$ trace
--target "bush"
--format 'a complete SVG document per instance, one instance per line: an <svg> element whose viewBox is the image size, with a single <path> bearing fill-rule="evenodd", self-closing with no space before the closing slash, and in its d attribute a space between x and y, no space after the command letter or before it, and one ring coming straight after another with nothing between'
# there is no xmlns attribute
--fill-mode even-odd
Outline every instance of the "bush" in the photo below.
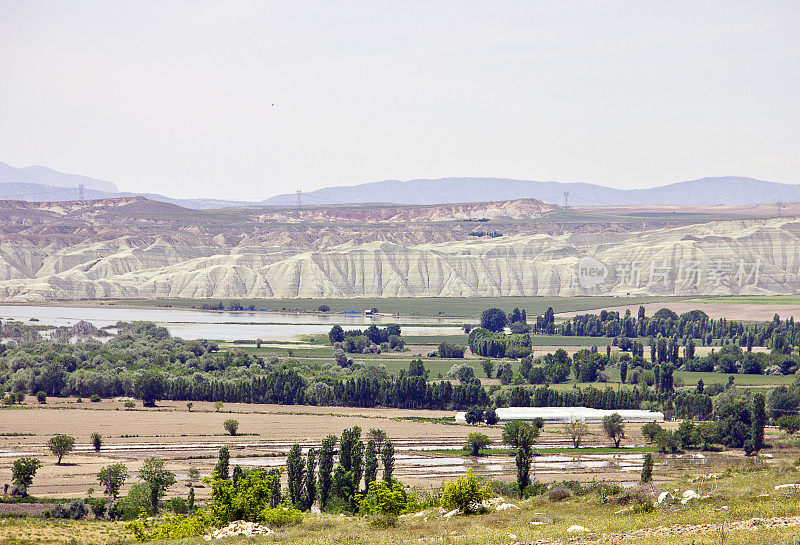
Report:
<svg viewBox="0 0 800 545"><path fill-rule="evenodd" d="M80 499L76 499L68 504L59 503L50 511L50 515L52 518L76 520L79 520L85 517L89 511L84 501Z"/></svg>
<svg viewBox="0 0 800 545"><path fill-rule="evenodd" d="M135 402L131 400L129 400L124 403L124 406L127 411L128 410L134 409L136 406Z"/></svg>
<svg viewBox="0 0 800 545"><path fill-rule="evenodd" d="M36 394L37 401L41 404L45 404L47 396L46 392L39 390Z"/></svg>
<svg viewBox="0 0 800 545"><path fill-rule="evenodd" d="M101 397L97 394L92 394L90 398L90 401L93 402L99 402L101 401Z"/></svg>
<svg viewBox="0 0 800 545"><path fill-rule="evenodd" d="M397 517L407 509L410 499L400 483L394 480L390 489L385 481L375 481L369 484L369 490L365 497L359 502L359 507L360 511L366 514L376 514L388 517Z"/></svg>
<svg viewBox="0 0 800 545"><path fill-rule="evenodd" d="M187 501L182 498L178 497L173 497L166 501L166 505L167 509L168 509L176 514L188 514L189 508Z"/></svg>
<svg viewBox="0 0 800 545"><path fill-rule="evenodd" d="M188 538L206 534L213 527L213 521L210 515L203 511L199 511L191 517L180 515L167 516L160 520L143 518L126 524L126 528L132 532L138 541L145 541Z"/></svg>
<svg viewBox="0 0 800 545"><path fill-rule="evenodd" d="M548 493L548 499L552 502L558 502L572 497L574 493L570 489L562 487L552 488Z"/></svg>
<svg viewBox="0 0 800 545"><path fill-rule="evenodd" d="M260 515L260 522L271 528L296 525L302 522L303 516L301 512L294 508L280 507L274 508L267 508L262 511Z"/></svg>
<svg viewBox="0 0 800 545"><path fill-rule="evenodd" d="M449 510L458 509L464 514L470 514L482 510L481 502L491 496L491 491L485 486L479 484L471 470L467 474L461 477L456 481L445 484L442 494L441 504L444 508Z"/></svg>
<svg viewBox="0 0 800 545"><path fill-rule="evenodd" d="M794 415L784 415L778 418L777 423L780 429L787 432L790 436L797 432L800 428L800 416Z"/></svg>

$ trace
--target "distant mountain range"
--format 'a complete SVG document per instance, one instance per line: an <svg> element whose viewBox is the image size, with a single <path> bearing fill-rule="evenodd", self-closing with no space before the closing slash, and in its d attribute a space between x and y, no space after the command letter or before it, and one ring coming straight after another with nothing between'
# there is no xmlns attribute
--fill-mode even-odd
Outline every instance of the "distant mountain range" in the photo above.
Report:
<svg viewBox="0 0 800 545"><path fill-rule="evenodd" d="M565 204L565 191L571 206L609 206L655 204L673 205L690 204L751 204L800 201L800 186L763 181L750 178L729 176L725 177L710 177L645 189L622 190L586 183L543 182L500 178L458 178L424 179L405 181L390 180L351 186L328 187L302 194L303 205L318 205L370 203L428 204L514 200L521 198L533 198L552 204ZM297 194L285 194L261 201L265 205L287 206L296 204Z"/></svg>
<svg viewBox="0 0 800 545"><path fill-rule="evenodd" d="M651 204L674 205L703 205L724 204L741 205L784 202L800 202L800 185L776 183L741 177L728 176L703 178L646 189L616 189L588 183L545 182L502 178L465 178L418 179L407 181L389 180L350 186L327 187L301 194L301 204L305 206L381 203L418 205L499 201L532 198L560 206L567 202L572 206L618 206ZM160 194L120 192L114 183L78 175L64 173L40 166L16 168L0 161L0 200L22 200L35 202L78 200L79 186L83 183L85 199L100 199L120 197L140 196L193 209L264 206L297 206L296 193L275 196L256 202L215 199L187 199L171 198Z"/></svg>

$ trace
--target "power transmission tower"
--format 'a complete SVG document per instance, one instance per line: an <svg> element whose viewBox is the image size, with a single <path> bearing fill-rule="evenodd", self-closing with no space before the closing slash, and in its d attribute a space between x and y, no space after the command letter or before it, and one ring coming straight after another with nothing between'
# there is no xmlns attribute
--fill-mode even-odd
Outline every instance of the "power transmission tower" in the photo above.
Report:
<svg viewBox="0 0 800 545"><path fill-rule="evenodd" d="M85 184L81 183L78 188L79 190L79 199L82 203L85 200L84 185Z"/></svg>
<svg viewBox="0 0 800 545"><path fill-rule="evenodd" d="M567 191L566 190L563 194L564 198L564 207L565 209L569 209L569 197L570 193Z"/></svg>
<svg viewBox="0 0 800 545"><path fill-rule="evenodd" d="M297 189L296 193L296 197L297 207L299 210L302 206L302 191L301 189Z"/></svg>

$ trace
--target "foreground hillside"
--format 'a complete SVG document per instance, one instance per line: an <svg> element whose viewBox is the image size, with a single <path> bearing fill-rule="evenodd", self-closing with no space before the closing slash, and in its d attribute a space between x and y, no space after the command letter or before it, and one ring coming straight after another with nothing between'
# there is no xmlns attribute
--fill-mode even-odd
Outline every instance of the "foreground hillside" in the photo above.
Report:
<svg viewBox="0 0 800 545"><path fill-rule="evenodd" d="M196 211L140 198L99 201L42 203L4 202L0 208L3 230L0 246L0 298L9 301L40 301L56 299L149 298L443 297L616 295L771 294L795 293L800 281L798 237L800 222L795 218L717 220L668 214L656 218L564 211L534 200L421 207L383 207L311 209Z"/></svg>

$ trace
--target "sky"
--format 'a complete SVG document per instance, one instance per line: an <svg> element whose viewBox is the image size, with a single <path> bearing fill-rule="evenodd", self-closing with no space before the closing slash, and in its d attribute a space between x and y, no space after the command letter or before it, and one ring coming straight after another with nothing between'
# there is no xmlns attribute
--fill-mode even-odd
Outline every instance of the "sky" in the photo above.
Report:
<svg viewBox="0 0 800 545"><path fill-rule="evenodd" d="M383 180L465 176L589 182L619 188L642 188L710 176L747 176L777 182L800 183L800 2L793 1L473 1L251 1L0 0L0 160L17 167L37 165L113 181L121 190L189 197L260 199L282 193Z"/></svg>

